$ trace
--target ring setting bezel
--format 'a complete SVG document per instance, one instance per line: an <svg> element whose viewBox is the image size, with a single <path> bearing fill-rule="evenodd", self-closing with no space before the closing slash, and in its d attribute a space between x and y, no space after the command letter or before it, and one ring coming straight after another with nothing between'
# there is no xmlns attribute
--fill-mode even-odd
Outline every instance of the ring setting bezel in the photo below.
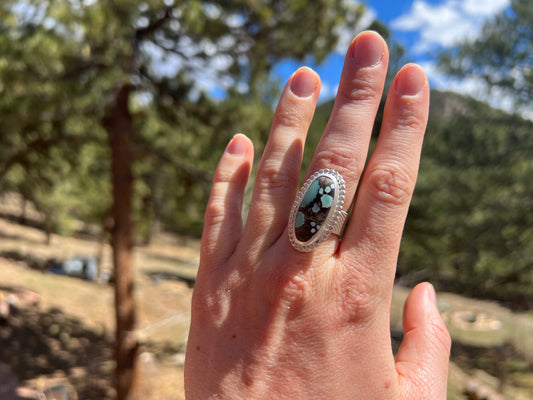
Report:
<svg viewBox="0 0 533 400"><path fill-rule="evenodd" d="M312 174L303 184L291 208L289 219L288 228L289 240L295 249L301 252L308 252L313 250L327 239L331 233L341 234L343 229L347 214L343 209L345 198L345 183L343 178L337 171L330 169L322 169ZM299 240L296 233L296 218L303 200L312 184L321 177L326 177L332 180L335 184L334 194L330 209L326 217L319 228L308 241L304 241Z"/></svg>

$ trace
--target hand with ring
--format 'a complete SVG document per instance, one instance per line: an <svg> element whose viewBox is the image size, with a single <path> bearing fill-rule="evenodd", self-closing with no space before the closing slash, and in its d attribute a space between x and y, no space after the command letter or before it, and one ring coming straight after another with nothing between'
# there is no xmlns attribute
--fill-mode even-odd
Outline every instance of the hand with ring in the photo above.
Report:
<svg viewBox="0 0 533 400"><path fill-rule="evenodd" d="M206 213L199 272L192 302L192 319L186 357L185 386L187 399L350 399L398 399L437 400L446 398L450 337L436 307L435 291L429 283L421 283L412 290L405 304L403 319L404 338L395 358L391 349L390 326L390 303L401 236L416 179L429 105L429 86L424 72L417 65L407 64L397 74L388 93L381 130L374 152L366 161L372 128L384 85L388 61L388 51L385 41L375 32L363 32L357 36L349 47L333 111L300 190L298 184L304 143L317 101L320 84L318 76L309 68L301 68L290 77L275 112L270 135L259 165L249 212L245 225L242 219L243 194L253 162L253 144L243 135L236 135L228 145L217 168Z"/></svg>

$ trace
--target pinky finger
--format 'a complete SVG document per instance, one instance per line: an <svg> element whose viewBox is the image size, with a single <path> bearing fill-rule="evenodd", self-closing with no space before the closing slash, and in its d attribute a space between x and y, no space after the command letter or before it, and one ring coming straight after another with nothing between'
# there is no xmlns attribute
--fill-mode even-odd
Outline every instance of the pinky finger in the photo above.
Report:
<svg viewBox="0 0 533 400"><path fill-rule="evenodd" d="M206 209L204 223L204 229L202 239L202 251L203 265L215 266L225 262L231 256L240 240L243 228L242 215L242 209L244 192L250 173L253 161L253 145L250 139L242 134L236 134L227 146L216 169L210 196Z"/></svg>

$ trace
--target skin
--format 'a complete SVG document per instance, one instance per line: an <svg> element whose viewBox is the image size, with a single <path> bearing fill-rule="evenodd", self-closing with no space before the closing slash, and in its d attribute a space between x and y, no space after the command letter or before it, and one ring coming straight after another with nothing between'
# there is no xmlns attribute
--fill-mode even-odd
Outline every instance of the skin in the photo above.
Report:
<svg viewBox="0 0 533 400"><path fill-rule="evenodd" d="M241 217L244 191L253 161L253 143L243 135L236 135L228 145L217 168L206 213L200 265L192 306L192 320L185 366L186 399L445 399L450 344L450 337L436 307L435 292L429 283L421 283L413 289L405 304L403 320L404 338L395 359L391 350L389 313L400 239L416 179L429 105L429 86L423 70L415 64L405 65L395 77L388 94L382 128L376 148L365 166L372 127L383 89L388 61L387 45L376 32L363 32L356 37L348 49L336 101L329 123L317 148L307 176L324 167L339 171L346 181L346 210L354 203L353 213L342 239L333 235L311 253L300 253L290 245L287 230L289 212L297 192L304 140L319 96L320 82L316 72L302 67L289 79L276 109L268 142L258 169L249 215L245 225Z"/></svg>

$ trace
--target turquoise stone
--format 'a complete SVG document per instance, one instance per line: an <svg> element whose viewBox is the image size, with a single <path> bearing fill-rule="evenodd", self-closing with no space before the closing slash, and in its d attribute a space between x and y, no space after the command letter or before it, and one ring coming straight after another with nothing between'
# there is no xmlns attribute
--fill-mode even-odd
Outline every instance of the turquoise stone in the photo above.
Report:
<svg viewBox="0 0 533 400"><path fill-rule="evenodd" d="M333 200L333 197L330 195L322 195L321 198L322 207L326 208L330 208L332 204Z"/></svg>
<svg viewBox="0 0 533 400"><path fill-rule="evenodd" d="M299 227L303 225L305 223L305 219L304 215L300 212L298 212L295 219L295 227Z"/></svg>
<svg viewBox="0 0 533 400"><path fill-rule="evenodd" d="M332 212L332 207L336 191L338 190L336 181L328 176L318 176L307 189L299 206L295 221L295 236L301 242L307 242L313 238L319 231L324 222L328 217L329 213Z"/></svg>
<svg viewBox="0 0 533 400"><path fill-rule="evenodd" d="M317 179L311 185L307 191L302 201L300 206L305 207L307 207L315 198L320 189L320 185Z"/></svg>

